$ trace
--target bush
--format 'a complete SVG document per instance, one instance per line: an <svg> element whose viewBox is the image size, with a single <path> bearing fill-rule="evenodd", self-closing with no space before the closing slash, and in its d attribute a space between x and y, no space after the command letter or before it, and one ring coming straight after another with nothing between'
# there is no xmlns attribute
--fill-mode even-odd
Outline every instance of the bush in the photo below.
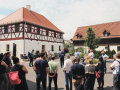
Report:
<svg viewBox="0 0 120 90"><path fill-rule="evenodd" d="M94 58L99 58L100 55L101 57L101 51L94 51Z"/></svg>
<svg viewBox="0 0 120 90"><path fill-rule="evenodd" d="M73 56L74 54L74 52L69 52L70 56Z"/></svg>
<svg viewBox="0 0 120 90"><path fill-rule="evenodd" d="M93 59L93 64L97 64L99 62L97 60Z"/></svg>

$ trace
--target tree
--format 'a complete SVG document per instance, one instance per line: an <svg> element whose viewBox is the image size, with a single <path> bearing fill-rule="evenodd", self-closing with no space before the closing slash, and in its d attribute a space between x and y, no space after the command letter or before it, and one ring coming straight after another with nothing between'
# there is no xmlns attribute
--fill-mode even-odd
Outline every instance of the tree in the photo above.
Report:
<svg viewBox="0 0 120 90"><path fill-rule="evenodd" d="M98 42L99 44L100 39L98 36L97 38L93 30L91 29L93 28L88 28L86 37L85 38L85 46L87 46L91 49L93 50L98 47Z"/></svg>

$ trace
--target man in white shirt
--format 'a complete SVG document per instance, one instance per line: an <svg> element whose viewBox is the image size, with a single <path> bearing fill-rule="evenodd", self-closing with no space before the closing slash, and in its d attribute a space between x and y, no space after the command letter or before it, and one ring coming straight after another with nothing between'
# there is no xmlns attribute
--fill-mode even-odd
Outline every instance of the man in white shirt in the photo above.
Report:
<svg viewBox="0 0 120 90"><path fill-rule="evenodd" d="M66 90L72 90L72 74L71 74L71 66L73 65L72 60L70 60L70 55L69 54L66 54L66 58L68 59L64 61L64 67L63 67L63 71L65 72L65 82L66 82ZM70 82L70 85L69 85L69 82ZM70 81L68 82L68 81ZM70 86L70 87L69 87Z"/></svg>
<svg viewBox="0 0 120 90"><path fill-rule="evenodd" d="M75 49L75 57L78 61L79 64L80 61L80 51L79 53L77 49Z"/></svg>
<svg viewBox="0 0 120 90"><path fill-rule="evenodd" d="M105 66L105 68L104 69L106 74L107 67L106 69L106 61L109 57L108 54L107 56L103 50L101 53Z"/></svg>
<svg viewBox="0 0 120 90"><path fill-rule="evenodd" d="M120 72L119 68L120 64L120 52L117 52L116 55L117 59L111 64L110 69L113 70L113 77L114 75L113 80L113 87L114 89L112 90L120 90Z"/></svg>

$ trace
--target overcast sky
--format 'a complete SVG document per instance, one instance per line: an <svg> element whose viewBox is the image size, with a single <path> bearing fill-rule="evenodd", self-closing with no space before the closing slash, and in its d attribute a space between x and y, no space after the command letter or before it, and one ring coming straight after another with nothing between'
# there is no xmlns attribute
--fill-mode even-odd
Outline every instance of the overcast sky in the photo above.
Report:
<svg viewBox="0 0 120 90"><path fill-rule="evenodd" d="M31 10L32 10L39 13L43 15L47 18L60 29L64 32L65 32L64 38L67 39L71 39L73 36L77 28L77 27L89 25L104 23L109 22L120 21L120 0L0 0L0 19L8 15L18 9L27 5L31 5Z"/></svg>

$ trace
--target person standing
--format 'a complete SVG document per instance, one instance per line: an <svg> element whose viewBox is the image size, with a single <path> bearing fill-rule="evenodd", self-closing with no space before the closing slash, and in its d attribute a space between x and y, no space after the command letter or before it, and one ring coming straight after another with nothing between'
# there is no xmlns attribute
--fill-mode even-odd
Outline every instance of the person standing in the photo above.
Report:
<svg viewBox="0 0 120 90"><path fill-rule="evenodd" d="M43 90L46 90L46 81L48 70L48 63L45 59L44 61L45 55L45 53L41 53L40 56L41 57L37 60L36 60L34 65L33 68L36 73L36 79L37 89L35 90L40 90L40 84L42 81Z"/></svg>
<svg viewBox="0 0 120 90"><path fill-rule="evenodd" d="M84 90L94 90L95 78L96 77L95 74L95 66L96 65L92 64L92 60L89 60L89 65L88 63L85 67L85 81Z"/></svg>
<svg viewBox="0 0 120 90"><path fill-rule="evenodd" d="M60 59L61 69L63 67L64 63L64 58L65 54L63 50L62 49L60 53L59 57L60 55Z"/></svg>
<svg viewBox="0 0 120 90"><path fill-rule="evenodd" d="M106 69L106 61L109 57L110 56L106 55L104 51L102 51L101 54L102 55L105 66L104 70L106 74L107 67Z"/></svg>
<svg viewBox="0 0 120 90"><path fill-rule="evenodd" d="M72 90L72 80L71 67L73 64L71 59L70 61L70 55L68 53L66 56L67 59L65 60L63 70L65 74L65 78L66 90ZM69 84L70 82L70 86Z"/></svg>
<svg viewBox="0 0 120 90"><path fill-rule="evenodd" d="M75 49L75 57L78 61L79 64L80 61L80 51L79 53L77 49Z"/></svg>
<svg viewBox="0 0 120 90"><path fill-rule="evenodd" d="M116 60L110 65L110 69L113 70L113 90L120 90L120 52L117 52L115 56L116 56Z"/></svg>
<svg viewBox="0 0 120 90"><path fill-rule="evenodd" d="M71 68L72 77L73 77L74 90L84 90L84 80L85 74L85 70L83 65L78 63L79 62L75 59L74 58L73 63L74 63Z"/></svg>
<svg viewBox="0 0 120 90"><path fill-rule="evenodd" d="M55 89L55 90L59 89L57 87L57 77L58 75L57 74L58 66L56 62L54 61L55 57L56 56L52 56L51 58L52 60L48 62L49 68L49 75L48 73L49 79L49 90L51 90L51 86L52 80L54 81Z"/></svg>
<svg viewBox="0 0 120 90"><path fill-rule="evenodd" d="M96 70L100 76L100 78L97 78L98 86L99 84L98 89L102 90L100 89L103 89L104 85L104 71L105 65L103 59L103 57L101 55L99 58L99 61L97 65L95 66L97 66L96 69Z"/></svg>
<svg viewBox="0 0 120 90"><path fill-rule="evenodd" d="M18 71L19 73L18 74L21 81L22 82L18 85L14 85L14 90L28 90L28 84L27 86L26 76L25 76L28 72L28 71L25 66L21 65L20 64L19 58L15 57L13 59L13 63L15 64L12 69L12 71Z"/></svg>
<svg viewBox="0 0 120 90"><path fill-rule="evenodd" d="M90 52L87 57L86 59L90 59L93 60L94 56L94 54L92 50L90 50Z"/></svg>
<svg viewBox="0 0 120 90"><path fill-rule="evenodd" d="M4 60L4 61L8 66L7 72L10 72L10 70L12 67L11 58L10 60L11 53L9 52L7 52L3 60Z"/></svg>
<svg viewBox="0 0 120 90"><path fill-rule="evenodd" d="M8 65L3 61L4 55L2 54L0 54L0 90L8 90L8 79L6 71L6 68L8 68Z"/></svg>
<svg viewBox="0 0 120 90"><path fill-rule="evenodd" d="M30 55L28 55L30 60L29 65L30 67L33 66L34 53L34 50L31 50L33 51L28 54Z"/></svg>

